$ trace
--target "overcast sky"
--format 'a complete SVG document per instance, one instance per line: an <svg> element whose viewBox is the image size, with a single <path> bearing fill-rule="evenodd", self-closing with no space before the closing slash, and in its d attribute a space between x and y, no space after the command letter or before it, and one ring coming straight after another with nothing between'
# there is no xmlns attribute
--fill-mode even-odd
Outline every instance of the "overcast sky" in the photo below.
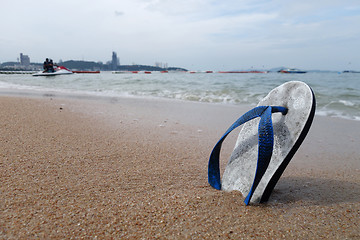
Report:
<svg viewBox="0 0 360 240"><path fill-rule="evenodd" d="M30 56L31 62L43 62L47 56L55 61L64 60L110 61L112 52L117 52L121 64L139 64L152 65L156 62L166 63L170 66L184 67L191 70L230 70L256 68L270 68L284 66L305 69L340 70L349 69L360 70L360 0L303 0L299 1L279 0L134 0L63 0L59 1L25 0L0 0L0 62L16 61L20 52Z"/></svg>

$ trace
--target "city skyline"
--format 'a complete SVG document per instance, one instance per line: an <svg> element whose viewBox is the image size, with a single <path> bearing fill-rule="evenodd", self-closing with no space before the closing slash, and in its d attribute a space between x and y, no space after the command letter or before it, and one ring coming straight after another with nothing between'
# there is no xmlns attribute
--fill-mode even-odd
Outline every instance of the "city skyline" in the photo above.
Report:
<svg viewBox="0 0 360 240"><path fill-rule="evenodd" d="M0 37L0 62L16 59L21 51L30 56L33 62L42 62L47 56L55 60L68 59L106 62L110 53L115 50L124 65L135 63L152 65L156 62L165 62L172 66L180 66L188 69L201 70L211 69L216 70L247 69L252 68L267 69L279 66L326 70L360 69L360 47L358 43L360 36L360 6L356 0L343 1L333 0L290 2L284 0L262 1L242 1L228 0L219 2L199 0L172 1L160 0L125 0L120 3L114 0L106 0L89 4L83 0L74 2L65 0L48 11L48 5L41 1L29 1L20 0L15 3L10 1L3 3L0 12L0 26L3 33Z"/></svg>
<svg viewBox="0 0 360 240"><path fill-rule="evenodd" d="M11 63L15 63L22 66L28 66L31 64L42 64L42 62L31 62L30 60L30 56L22 53L19 53L20 57L17 57L16 61L10 60L2 62L0 62L0 66L2 64ZM77 61L90 62L94 62L104 64L111 65L112 68L114 68L121 65L120 63L120 59L115 51L112 51L111 59L106 61L105 63L101 61L94 61L82 59L82 60L67 59L66 61ZM167 68L169 64L161 62L160 62L156 62L153 64L148 66L153 66L163 68ZM59 59L59 61L55 61L53 62L61 64L63 61L62 59ZM126 64L129 65L144 65L142 64L133 63L131 64Z"/></svg>
<svg viewBox="0 0 360 240"><path fill-rule="evenodd" d="M101 62L88 61L82 60L67 60L63 61L61 60L57 61L53 61L55 65L65 66L70 69L78 70L95 71L118 71L116 70L125 71L142 71L140 70L149 71L160 71L165 70L176 71L187 71L184 68L171 66L169 68L168 63L156 62L152 65L135 64L127 65L120 65L120 60L118 56L117 58L117 53L113 51L110 60L105 63ZM0 62L0 69L7 71L32 71L42 69L43 63L30 62L30 57L20 52L20 58L17 58L17 61L7 61L3 63ZM54 59L48 58L52 61Z"/></svg>
<svg viewBox="0 0 360 240"><path fill-rule="evenodd" d="M113 51L110 60L104 62L100 61L93 61L84 59L80 60L68 59L64 60L54 61L55 64L61 65L65 63L68 64L76 64L95 65L92 67L87 67L83 68L89 70L95 67L97 70L101 69L97 66L107 66L105 70L118 70L118 67L144 67L164 69L170 68L173 69L179 69L188 71L192 71L181 66L169 66L168 63L156 62L152 64L148 64L134 63L121 65L119 56L117 58L117 53ZM17 61L10 61L0 62L0 66L4 68L9 68L17 70L31 70L38 69L43 63L30 61L30 56L20 53L20 57L17 58ZM264 71L277 72L283 69L292 69L286 66L277 66L270 68L262 68L255 69L254 67L239 69L233 69L228 72L235 71L255 71ZM323 69L314 69L316 68L309 69L305 69L291 68L297 70L303 70L313 72L338 72L342 71L347 72L360 72L349 68L341 70ZM215 71L223 72L225 69L220 69ZM213 69L208 69L207 73L208 72L213 72ZM201 72L206 70L197 70ZM52 60L54 59L48 58ZM71 68L71 66L67 66Z"/></svg>

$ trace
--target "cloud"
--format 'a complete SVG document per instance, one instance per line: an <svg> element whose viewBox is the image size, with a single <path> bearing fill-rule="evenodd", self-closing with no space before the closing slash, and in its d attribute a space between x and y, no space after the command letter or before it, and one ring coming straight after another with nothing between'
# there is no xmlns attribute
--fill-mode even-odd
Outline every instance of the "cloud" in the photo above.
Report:
<svg viewBox="0 0 360 240"><path fill-rule="evenodd" d="M313 53L315 63L317 54L335 59L334 53L352 55L352 62L359 58L355 53L359 51L358 42L360 31L359 27L360 13L358 0L321 0L315 1L306 0L289 2L284 0L221 0L103 0L81 0L75 1L65 0L49 12L46 1L30 2L26 0L18 0L17 2L7 1L0 7L0 27L3 31L0 47L0 61L10 60L21 51L29 55L33 61L42 61L43 56L57 57L62 59L81 58L106 61L110 59L111 51L117 51L124 64L134 62L152 64L155 60L186 67L187 62L200 65L233 64L238 64L272 59L270 63L275 62L273 59L293 58L295 62L311 62L299 56L299 51Z"/></svg>
<svg viewBox="0 0 360 240"><path fill-rule="evenodd" d="M120 17L118 16L123 16L124 14L125 13L120 11L116 11L114 12L115 16Z"/></svg>

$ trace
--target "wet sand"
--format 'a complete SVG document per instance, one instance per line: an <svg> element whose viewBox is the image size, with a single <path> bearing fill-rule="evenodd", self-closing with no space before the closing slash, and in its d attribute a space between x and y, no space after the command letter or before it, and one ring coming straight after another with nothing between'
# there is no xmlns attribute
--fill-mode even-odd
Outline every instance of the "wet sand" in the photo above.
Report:
<svg viewBox="0 0 360 240"><path fill-rule="evenodd" d="M244 197L238 192L224 192L213 189L207 184L207 161L213 146L231 123L251 107L247 106L228 106L163 100L119 98L103 99L68 99L50 95L41 97L0 96L0 239L67 239L71 238L108 239L153 239L360 239L360 159L359 136L360 122L333 118L315 116L314 122L306 139L288 166L274 190L268 203L254 206L244 206ZM223 170L234 145L238 130L226 140L223 147L221 164Z"/></svg>

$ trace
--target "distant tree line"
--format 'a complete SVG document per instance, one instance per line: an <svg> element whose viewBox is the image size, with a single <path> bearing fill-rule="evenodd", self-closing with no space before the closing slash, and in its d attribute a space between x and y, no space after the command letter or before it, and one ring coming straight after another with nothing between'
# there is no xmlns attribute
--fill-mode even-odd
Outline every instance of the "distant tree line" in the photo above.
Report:
<svg viewBox="0 0 360 240"><path fill-rule="evenodd" d="M119 65L114 69L112 65L110 64L104 64L100 62L83 61L79 61L69 60L70 61L65 61L58 65L66 66L65 67L73 70L77 69L78 70L99 70L108 71L112 70L123 71L162 71L166 70L170 71L172 70L187 71L187 70L183 68L173 67L163 68L154 66L144 65Z"/></svg>
<svg viewBox="0 0 360 240"><path fill-rule="evenodd" d="M60 65L72 70L109 70L110 66L109 65L105 65L100 62L98 63L90 61L82 61L68 60L70 61L66 61L58 63L58 65Z"/></svg>

